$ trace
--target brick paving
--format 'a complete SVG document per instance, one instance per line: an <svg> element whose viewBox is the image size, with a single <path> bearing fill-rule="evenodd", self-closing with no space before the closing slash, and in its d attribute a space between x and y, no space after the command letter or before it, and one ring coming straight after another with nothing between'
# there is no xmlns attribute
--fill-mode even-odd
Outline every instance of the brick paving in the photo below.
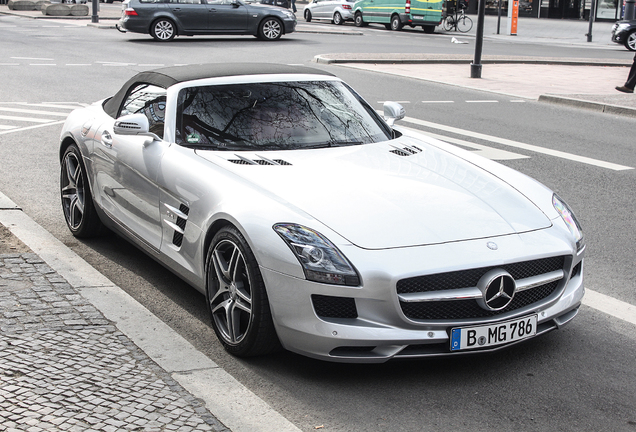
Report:
<svg viewBox="0 0 636 432"><path fill-rule="evenodd" d="M176 431L180 432L201 431L231 432L205 408L203 402L193 397L112 324L91 304L35 254L31 253L0 254L0 431L106 431Z"/></svg>

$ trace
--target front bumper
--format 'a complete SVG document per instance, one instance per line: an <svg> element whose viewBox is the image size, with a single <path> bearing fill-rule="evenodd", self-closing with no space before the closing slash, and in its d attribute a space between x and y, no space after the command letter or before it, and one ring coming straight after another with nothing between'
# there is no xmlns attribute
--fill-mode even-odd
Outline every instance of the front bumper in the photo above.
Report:
<svg viewBox="0 0 636 432"><path fill-rule="evenodd" d="M358 266L363 282L363 287L348 287L325 285L286 275L265 268L261 269L268 292L274 323L281 342L286 349L314 358L338 362L378 363L394 358L411 358L450 355L499 350L512 344L504 344L479 350L450 352L450 329L458 326L492 324L516 318L537 314L538 318L537 336L568 323L577 313L584 293L582 252L577 257L567 245L558 243L552 248L545 247L549 229L542 232L496 238L500 250L524 251L524 255L514 254L504 257L493 253L494 260L484 260L484 254L479 253L486 241L480 240L410 249L404 257L394 257L399 264L383 266L379 263L395 251L366 251L366 254L377 255L365 269ZM554 292L547 297L523 307L484 318L421 320L408 318L403 311L396 289L396 282L403 278L426 273L437 274L436 261L440 272L496 266L525 261L532 258L566 254L563 276ZM325 317L315 300L341 298L352 299L333 306L339 309L336 317ZM409 272L406 261L432 264L430 269ZM354 303L355 314L341 310Z"/></svg>

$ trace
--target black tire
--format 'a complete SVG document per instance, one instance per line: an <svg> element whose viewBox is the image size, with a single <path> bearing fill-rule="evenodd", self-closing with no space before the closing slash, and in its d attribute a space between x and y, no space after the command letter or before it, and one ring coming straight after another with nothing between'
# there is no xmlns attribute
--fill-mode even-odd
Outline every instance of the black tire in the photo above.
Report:
<svg viewBox="0 0 636 432"><path fill-rule="evenodd" d="M206 265L206 298L211 317L212 325L218 338L226 350L233 355L244 357L263 355L280 349L280 344L273 323L267 295L258 264L248 244L240 232L233 226L226 226L215 235L208 250Z"/></svg>
<svg viewBox="0 0 636 432"><path fill-rule="evenodd" d="M453 16L449 15L447 17L443 19L442 24L442 26L445 31L449 31L453 29L454 27L454 20Z"/></svg>
<svg viewBox="0 0 636 432"><path fill-rule="evenodd" d="M399 15L395 14L391 17L391 30L396 31L400 31L402 28L402 23L400 18Z"/></svg>
<svg viewBox="0 0 636 432"><path fill-rule="evenodd" d="M333 23L336 25L341 25L345 22L344 21L340 13L339 12L335 12L333 16Z"/></svg>
<svg viewBox="0 0 636 432"><path fill-rule="evenodd" d="M357 12L354 17L354 22L356 27L362 27L367 26L367 23L364 22L363 17L361 12Z"/></svg>
<svg viewBox="0 0 636 432"><path fill-rule="evenodd" d="M628 50L632 51L636 51L636 31L632 31L626 38L624 44L624 45Z"/></svg>
<svg viewBox="0 0 636 432"><path fill-rule="evenodd" d="M465 33L471 30L473 26L473 24L472 19L466 16L463 16L458 19L457 26L458 31Z"/></svg>
<svg viewBox="0 0 636 432"><path fill-rule="evenodd" d="M435 26L431 25L423 25L422 28L424 32L424 33L429 34L433 34L435 30Z"/></svg>
<svg viewBox="0 0 636 432"><path fill-rule="evenodd" d="M311 22L312 18L312 15L310 10L305 10L304 14L304 18L306 21L307 22Z"/></svg>
<svg viewBox="0 0 636 432"><path fill-rule="evenodd" d="M72 144L65 151L61 161L60 184L60 190L63 213L68 227L71 232L75 237L82 238L87 238L96 236L100 234L104 231L104 227L95 209L89 185L86 171L80 151L76 144Z"/></svg>
<svg viewBox="0 0 636 432"><path fill-rule="evenodd" d="M165 18L160 18L153 22L150 28L150 33L153 38L158 41L165 42L173 40L177 33L177 29L173 21L169 19Z"/></svg>
<svg viewBox="0 0 636 432"><path fill-rule="evenodd" d="M268 41L272 41L280 39L283 32L283 25L281 21L276 18L272 17L266 17L260 24L258 30L258 35L260 39Z"/></svg>

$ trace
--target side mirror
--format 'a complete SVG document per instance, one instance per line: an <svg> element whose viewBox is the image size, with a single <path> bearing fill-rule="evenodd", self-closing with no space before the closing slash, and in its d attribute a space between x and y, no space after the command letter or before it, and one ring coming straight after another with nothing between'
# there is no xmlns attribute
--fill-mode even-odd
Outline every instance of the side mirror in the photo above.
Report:
<svg viewBox="0 0 636 432"><path fill-rule="evenodd" d="M402 120L405 116L405 111L401 104L394 102L386 101L383 105L383 111L385 119L389 125L389 126L393 127L395 121Z"/></svg>
<svg viewBox="0 0 636 432"><path fill-rule="evenodd" d="M120 135L138 135L151 137L153 140L162 141L156 134L149 132L149 123L147 117L143 114L129 114L121 117L114 122L113 133Z"/></svg>

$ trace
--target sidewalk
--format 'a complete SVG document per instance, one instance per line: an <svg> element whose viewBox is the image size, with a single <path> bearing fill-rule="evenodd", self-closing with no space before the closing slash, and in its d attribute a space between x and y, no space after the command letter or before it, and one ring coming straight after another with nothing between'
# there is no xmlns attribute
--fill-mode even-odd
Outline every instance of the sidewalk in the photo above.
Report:
<svg viewBox="0 0 636 432"><path fill-rule="evenodd" d="M48 430L104 432L131 431L300 432L297 428L170 328L32 220L0 192L0 432L22 431L35 432Z"/></svg>

